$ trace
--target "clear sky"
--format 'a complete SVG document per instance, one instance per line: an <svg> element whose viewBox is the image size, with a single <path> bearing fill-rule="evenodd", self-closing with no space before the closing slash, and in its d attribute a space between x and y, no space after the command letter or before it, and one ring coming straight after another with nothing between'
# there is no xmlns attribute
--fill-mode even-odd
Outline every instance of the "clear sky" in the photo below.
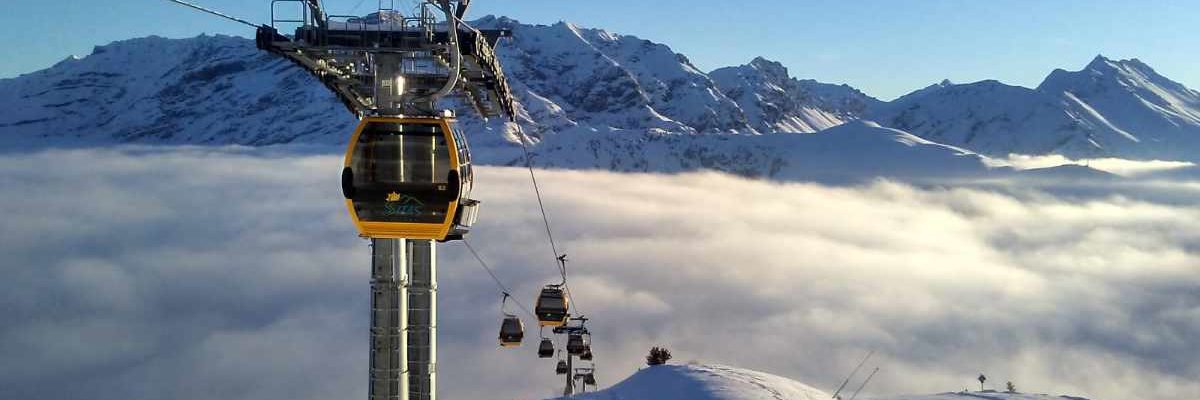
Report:
<svg viewBox="0 0 1200 400"><path fill-rule="evenodd" d="M878 98L889 99L947 78L960 83L994 78L1013 85L1036 86L1053 68L1080 69L1098 53L1113 58L1139 58L1167 76L1197 90L1200 83L1200 0L1130 1L1100 0L876 0L842 1L762 0L758 1L678 0L478 0L472 17L488 14L506 15L528 23L551 23L563 20L666 43L705 70L744 63L759 55L782 62L798 77L852 85ZM0 19L8 42L0 66L0 79L44 68L70 55L87 55L95 45L138 36L190 37L204 32L252 36L252 29L159 0L61 1L5 0ZM257 22L269 20L269 0L194 0L202 4ZM377 0L323 0L332 13L350 13L358 3L358 14L377 6Z"/></svg>

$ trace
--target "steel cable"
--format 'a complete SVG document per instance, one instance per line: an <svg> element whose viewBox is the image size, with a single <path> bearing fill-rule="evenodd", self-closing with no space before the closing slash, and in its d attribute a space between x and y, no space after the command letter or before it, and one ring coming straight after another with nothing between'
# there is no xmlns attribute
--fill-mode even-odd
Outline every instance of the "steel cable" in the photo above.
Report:
<svg viewBox="0 0 1200 400"><path fill-rule="evenodd" d="M522 152L526 167L529 173L530 177L549 242L554 258L558 263L558 267L562 280L562 286L566 295L570 300L570 307L577 315L581 315L577 302L572 295L567 281L566 254L560 253L555 239L543 199L539 184L537 180L532 161L526 142L526 137L520 124L514 121L517 129L518 140L521 146Z"/></svg>

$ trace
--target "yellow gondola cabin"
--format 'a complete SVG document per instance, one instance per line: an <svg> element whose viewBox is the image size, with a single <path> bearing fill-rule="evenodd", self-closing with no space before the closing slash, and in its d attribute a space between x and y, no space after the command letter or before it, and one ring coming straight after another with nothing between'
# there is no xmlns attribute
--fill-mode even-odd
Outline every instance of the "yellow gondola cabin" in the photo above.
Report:
<svg viewBox="0 0 1200 400"><path fill-rule="evenodd" d="M342 177L342 185L348 209L361 236L373 238L448 240L461 239L474 221L477 202L468 198L473 178L466 142L452 127L450 119L431 117L369 117L362 120L354 132L347 149Z"/></svg>

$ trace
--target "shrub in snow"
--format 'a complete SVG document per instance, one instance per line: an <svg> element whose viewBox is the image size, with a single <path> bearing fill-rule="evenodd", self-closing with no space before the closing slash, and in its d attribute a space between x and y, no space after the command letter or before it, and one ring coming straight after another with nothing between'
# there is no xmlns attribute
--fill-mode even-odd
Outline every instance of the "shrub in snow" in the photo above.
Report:
<svg viewBox="0 0 1200 400"><path fill-rule="evenodd" d="M664 364L672 358L670 351L665 348L655 346L651 348L649 353L646 358L647 365L652 366Z"/></svg>

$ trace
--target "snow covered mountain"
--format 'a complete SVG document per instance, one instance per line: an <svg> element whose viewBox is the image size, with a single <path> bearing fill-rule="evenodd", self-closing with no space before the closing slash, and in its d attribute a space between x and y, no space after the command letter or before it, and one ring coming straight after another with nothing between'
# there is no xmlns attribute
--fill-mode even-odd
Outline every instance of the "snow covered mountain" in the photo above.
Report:
<svg viewBox="0 0 1200 400"><path fill-rule="evenodd" d="M722 132L747 130L745 118L737 104L721 93L709 77L691 64L689 60L666 46L631 36L619 35L597 29L584 29L569 23L560 23L549 26L521 24L509 19L488 17L476 22L477 26L507 28L513 30L513 39L500 47L501 59L509 76L519 83L520 100L531 112L532 121L552 121L557 126L578 124L625 129L659 129L674 132Z"/></svg>
<svg viewBox="0 0 1200 400"><path fill-rule="evenodd" d="M498 50L518 99L521 122L540 162L567 168L606 168L635 171L668 171L708 168L766 177L795 176L798 168L817 168L802 175L826 175L806 159L816 159L813 146L846 140L835 128L850 120L872 120L926 139L910 147L911 135L860 124L846 130L876 131L867 147L838 147L838 163L864 165L918 162L914 168L879 169L903 174L926 167L922 157L961 161L966 151L990 155L1058 153L1073 156L1194 159L1200 151L1200 94L1161 76L1140 62L1098 59L1081 72L1056 71L1036 90L987 81L962 86L943 82L886 104L853 88L793 78L781 64L759 57L746 64L705 73L665 45L573 24L529 25L505 18L486 17L472 23L480 28L512 28L514 39L502 41ZM93 146L120 143L246 145L294 143L341 145L356 124L331 93L300 69L254 48L252 40L223 36L202 36L189 39L139 38L97 47L89 57L71 58L44 70L0 82L0 146ZM512 128L499 121L482 121L463 107L458 115L481 163L512 164L520 155ZM813 140L790 134L819 132L830 137ZM895 161L874 157L885 153Z"/></svg>
<svg viewBox="0 0 1200 400"><path fill-rule="evenodd" d="M884 125L911 132L927 139L963 147L986 155L1029 154L1059 154L1075 157L1120 157L1124 158L1194 160L1200 157L1200 93L1162 76L1138 60L1115 61L1099 56L1080 72L1056 70L1036 89L1006 85L996 81L984 81L967 84L954 84L947 82L917 91L880 107L868 115Z"/></svg>
<svg viewBox="0 0 1200 400"><path fill-rule="evenodd" d="M828 400L831 395L794 380L766 373L719 365L690 364L686 365L666 365L644 368L623 381L605 390L575 396L570 398L586 400L809 400ZM1078 397L1015 393L988 392L958 392L927 395L874 397L870 400L1088 400Z"/></svg>
<svg viewBox="0 0 1200 400"><path fill-rule="evenodd" d="M174 40L154 37L128 40L97 47L90 56L68 59L46 70L0 81L0 100L16 106L0 111L0 128L6 139L93 144L134 142L262 145L293 142L338 144L354 123L325 89L297 68L255 49L252 41L228 36L202 36L190 39ZM768 80L742 75L746 85L777 85L788 92L770 95L781 108L764 114L764 105L747 101L759 130L751 126L741 105L725 94L725 89L748 97L759 87L737 88L738 82L727 81L721 88L705 73L665 45L597 29L584 29L571 24L528 25L506 18L486 17L473 23L479 27L512 29L515 38L501 42L499 53L521 105L523 124L534 135L553 133L578 127L680 133L770 133L783 126L788 131L813 132L857 117L871 99L847 87L797 81L784 75L770 75ZM460 114L467 131L496 130L496 124L485 124L465 109ZM751 65L781 65L758 59Z"/></svg>
<svg viewBox="0 0 1200 400"><path fill-rule="evenodd" d="M499 52L520 103L520 118L540 166L660 172L712 169L752 176L841 180L866 170L889 176L920 175L918 171L981 173L986 170L979 157L961 149L942 146L896 131L862 123L821 135L760 135L775 132L810 132L855 119L878 102L849 87L791 79L781 65L759 58L747 66L717 71L721 85L663 44L562 23L549 26L521 24L509 19L488 17L475 22L476 26L512 28L515 39L504 41ZM270 145L284 143L341 145L355 124L332 94L300 69L256 49L250 40L224 36L204 36L188 39L140 38L99 46L88 57L68 59L48 69L0 82L0 101L15 105L0 111L0 145L48 145L92 146L117 143ZM461 124L470 138L478 163L515 164L521 159L512 127L495 120L486 122L462 108Z"/></svg>
<svg viewBox="0 0 1200 400"><path fill-rule="evenodd" d="M835 183L850 182L873 177L891 177L905 179L981 175L989 172L981 156L963 149L932 142L902 131L882 127L870 121L853 121L816 134L744 135L692 135L649 132L641 133L618 131L599 132L588 130L574 130L547 137L535 162L539 166L571 168L591 168L627 172L675 172L702 169L711 169L748 176L787 180L812 180Z"/></svg>
<svg viewBox="0 0 1200 400"><path fill-rule="evenodd" d="M47 69L13 79L0 80L0 101L7 106L0 113L0 137L8 141L36 141L85 145L136 142L174 144L239 144L258 145L294 142L340 142L355 122L333 96L305 72L254 48L251 40L222 36L201 36L193 39L175 40L153 37L128 40L97 47L87 58L69 58Z"/></svg>
<svg viewBox="0 0 1200 400"><path fill-rule="evenodd" d="M992 80L967 84L954 84L946 82L909 94L885 105L875 112L871 117L885 125L908 131L931 140L965 147L990 155L1059 153L1063 154L1093 156L1101 154L1096 131L1109 128L1105 123L1087 118L1092 115L1073 112L1065 100L1031 89L1008 85Z"/></svg>
<svg viewBox="0 0 1200 400"><path fill-rule="evenodd" d="M810 133L830 128L851 120L860 119L870 110L880 106L881 102L847 85L835 85L793 78L782 64L759 57L747 65L717 69L709 74L724 94L735 100L744 112L751 127L759 132Z"/></svg>

